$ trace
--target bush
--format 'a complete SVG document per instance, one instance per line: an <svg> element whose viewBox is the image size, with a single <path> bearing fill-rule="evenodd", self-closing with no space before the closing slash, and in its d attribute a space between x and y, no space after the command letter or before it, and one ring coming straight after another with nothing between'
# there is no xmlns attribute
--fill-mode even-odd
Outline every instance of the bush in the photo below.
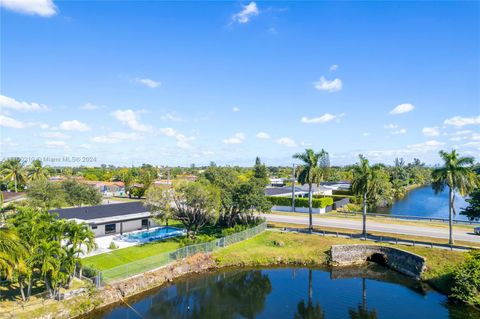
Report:
<svg viewBox="0 0 480 319"><path fill-rule="evenodd" d="M313 198L312 203L312 207L315 208L324 208L333 204L333 198L331 197L324 197L322 198ZM280 197L268 196L267 199L268 200L273 204L271 205L282 206L290 206L292 205L292 201L290 197ZM296 198L295 201L295 206L298 207L309 207L308 200L308 198Z"/></svg>
<svg viewBox="0 0 480 319"><path fill-rule="evenodd" d="M112 250L119 248L118 247L112 240L108 248Z"/></svg>
<svg viewBox="0 0 480 319"><path fill-rule="evenodd" d="M185 237L180 240L180 247L196 244L208 242L215 240L216 238L215 236L205 235L197 235L194 239L187 237Z"/></svg>
<svg viewBox="0 0 480 319"><path fill-rule="evenodd" d="M96 269L90 266L86 265L87 266L84 266L82 271L82 275L88 278L93 278L97 276L98 272Z"/></svg>
<svg viewBox="0 0 480 319"><path fill-rule="evenodd" d="M361 203L361 196L347 195L315 195L312 197L317 198L322 198L329 197L333 198L334 203L336 201L337 201L347 198L350 200L350 203L359 204Z"/></svg>
<svg viewBox="0 0 480 319"><path fill-rule="evenodd" d="M345 195L349 196L353 195L351 191L352 190L343 190L337 189L339 190L334 190L332 191L333 195Z"/></svg>
<svg viewBox="0 0 480 319"><path fill-rule="evenodd" d="M455 269L453 273L453 282L450 297L467 303L472 305L479 306L480 304L480 251L471 251L468 255L467 260Z"/></svg>
<svg viewBox="0 0 480 319"><path fill-rule="evenodd" d="M221 237L223 237L231 235L245 230L251 227L247 226L249 225L244 225L238 224L233 227L223 229L221 232Z"/></svg>

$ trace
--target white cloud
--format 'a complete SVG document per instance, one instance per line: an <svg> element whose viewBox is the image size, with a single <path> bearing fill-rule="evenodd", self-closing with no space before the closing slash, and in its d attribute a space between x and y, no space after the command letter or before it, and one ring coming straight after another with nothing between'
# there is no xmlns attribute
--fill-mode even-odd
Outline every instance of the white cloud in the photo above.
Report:
<svg viewBox="0 0 480 319"><path fill-rule="evenodd" d="M301 118L301 122L303 123L310 124L315 124L328 122L332 120L336 119L342 116L343 116L343 114L339 115L333 115L329 113L326 113L321 116L312 118L306 117L305 116Z"/></svg>
<svg viewBox="0 0 480 319"><path fill-rule="evenodd" d="M87 131L91 129L85 124L77 120L72 120L70 121L64 121L60 124L59 128L62 130L71 131Z"/></svg>
<svg viewBox="0 0 480 319"><path fill-rule="evenodd" d="M411 149L428 150L434 149L440 146L445 145L445 143L437 141L438 140L428 140L428 141L421 143L407 145L407 148Z"/></svg>
<svg viewBox="0 0 480 319"><path fill-rule="evenodd" d="M54 140L50 141L46 141L45 144L46 144L48 148L63 148L67 146L67 144L63 141L57 141Z"/></svg>
<svg viewBox="0 0 480 319"><path fill-rule="evenodd" d="M166 135L164 136L172 137L176 135L177 133L178 132L174 129L169 127L167 128L162 128L159 130L161 134Z"/></svg>
<svg viewBox="0 0 480 319"><path fill-rule="evenodd" d="M123 124L132 129L138 131L145 132L149 132L152 130L151 126L148 126L140 123L136 112L130 109L126 109L128 110L118 110L112 113L113 116Z"/></svg>
<svg viewBox="0 0 480 319"><path fill-rule="evenodd" d="M455 116L446 120L445 119L444 124L449 125L460 127L467 125L471 125L480 124L480 116L474 117L467 117Z"/></svg>
<svg viewBox="0 0 480 319"><path fill-rule="evenodd" d="M57 8L54 4L52 0L1 0L0 5L10 10L24 14L33 15L38 15L44 17L51 17L57 13Z"/></svg>
<svg viewBox="0 0 480 319"><path fill-rule="evenodd" d="M237 107L233 107L232 110L234 112L238 112L241 110Z"/></svg>
<svg viewBox="0 0 480 319"><path fill-rule="evenodd" d="M395 115L406 113L411 111L416 107L412 104L406 103L404 104L400 104L390 111L390 114Z"/></svg>
<svg viewBox="0 0 480 319"><path fill-rule="evenodd" d="M270 137L270 135L268 133L264 132L258 132L256 135L257 138L260 139L269 139Z"/></svg>
<svg viewBox="0 0 480 319"><path fill-rule="evenodd" d="M7 128L22 129L28 126L26 123L21 122L14 119L1 114L0 115L0 126L7 127Z"/></svg>
<svg viewBox="0 0 480 319"><path fill-rule="evenodd" d="M83 110L95 110L100 108L100 106L90 103L87 103L83 105L80 108Z"/></svg>
<svg viewBox="0 0 480 319"><path fill-rule="evenodd" d="M91 147L91 145L89 144L82 144L81 143L80 148L86 149L90 149Z"/></svg>
<svg viewBox="0 0 480 319"><path fill-rule="evenodd" d="M333 72L337 70L339 66L336 64L334 64L330 66L329 69L332 73Z"/></svg>
<svg viewBox="0 0 480 319"><path fill-rule="evenodd" d="M177 134L176 136L175 134L176 144L178 148L185 149L190 148L191 146L190 142L196 139L194 138L196 137L188 137L182 134Z"/></svg>
<svg viewBox="0 0 480 319"><path fill-rule="evenodd" d="M297 146L296 142L292 139L288 137L283 137L275 141L277 142L275 143L289 147L295 147Z"/></svg>
<svg viewBox="0 0 480 319"><path fill-rule="evenodd" d="M127 140L137 140L141 138L137 133L133 132L129 133L119 132L113 132L107 135L97 136L92 138L91 141L97 143L111 143L109 144L118 143Z"/></svg>
<svg viewBox="0 0 480 319"><path fill-rule="evenodd" d="M406 129L402 128L398 130L392 132L392 134L404 134L408 131Z"/></svg>
<svg viewBox="0 0 480 319"><path fill-rule="evenodd" d="M71 137L70 136L60 132L46 132L41 134L41 136L45 138L63 139L67 139Z"/></svg>
<svg viewBox="0 0 480 319"><path fill-rule="evenodd" d="M396 124L391 124L393 123L385 125L384 124L384 128L387 129L394 129L400 127Z"/></svg>
<svg viewBox="0 0 480 319"><path fill-rule="evenodd" d="M168 113L161 116L161 120L165 121L180 122L186 122L186 120L179 116L174 113Z"/></svg>
<svg viewBox="0 0 480 319"><path fill-rule="evenodd" d="M423 135L428 136L432 136L432 137L441 135L440 134L440 131L438 127L424 127L422 130Z"/></svg>
<svg viewBox="0 0 480 319"><path fill-rule="evenodd" d="M138 83L146 86L150 88L156 88L162 85L160 84L162 83L152 80L153 79L143 78L135 78L132 80L136 83Z"/></svg>
<svg viewBox="0 0 480 319"><path fill-rule="evenodd" d="M335 78L336 79L330 81L324 78L326 77L322 76L319 81L313 82L315 89L322 91L333 92L340 91L342 88L342 83L341 79Z"/></svg>
<svg viewBox="0 0 480 319"><path fill-rule="evenodd" d="M237 13L232 16L232 20L241 24L245 24L249 22L252 16L258 16L259 14L259 10L255 2L251 2L247 5L243 6L243 9L239 12Z"/></svg>
<svg viewBox="0 0 480 319"><path fill-rule="evenodd" d="M0 107L5 108L12 109L18 111L33 111L48 110L49 108L45 105L33 102L30 103L26 102L21 102L9 97L2 95L0 95Z"/></svg>
<svg viewBox="0 0 480 319"><path fill-rule="evenodd" d="M369 132L365 132L361 134L364 136L367 137L371 135Z"/></svg>
<svg viewBox="0 0 480 319"><path fill-rule="evenodd" d="M243 143L246 138L245 134L243 133L237 133L233 135L235 136L223 140L223 143L228 145L229 144L239 144Z"/></svg>

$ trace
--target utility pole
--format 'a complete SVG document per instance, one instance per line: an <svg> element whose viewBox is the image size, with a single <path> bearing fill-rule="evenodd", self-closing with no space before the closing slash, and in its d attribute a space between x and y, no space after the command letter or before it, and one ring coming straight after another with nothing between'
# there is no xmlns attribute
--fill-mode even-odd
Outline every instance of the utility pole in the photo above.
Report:
<svg viewBox="0 0 480 319"><path fill-rule="evenodd" d="M292 179L292 212L295 212L295 164L293 164Z"/></svg>

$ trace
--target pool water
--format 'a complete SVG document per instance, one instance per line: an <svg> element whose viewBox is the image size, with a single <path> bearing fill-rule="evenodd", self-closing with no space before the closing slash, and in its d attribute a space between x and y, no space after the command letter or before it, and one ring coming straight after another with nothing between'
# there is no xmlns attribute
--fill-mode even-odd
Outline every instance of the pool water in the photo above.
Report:
<svg viewBox="0 0 480 319"><path fill-rule="evenodd" d="M153 230L147 230L126 235L122 239L126 241L135 242L146 242L159 240L173 237L180 236L184 234L184 230L178 228L172 227L160 227Z"/></svg>

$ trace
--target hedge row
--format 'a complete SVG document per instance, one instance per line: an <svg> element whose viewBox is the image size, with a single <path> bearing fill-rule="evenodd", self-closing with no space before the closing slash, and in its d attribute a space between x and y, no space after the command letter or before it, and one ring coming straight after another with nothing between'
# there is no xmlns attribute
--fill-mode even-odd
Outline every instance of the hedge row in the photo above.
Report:
<svg viewBox="0 0 480 319"><path fill-rule="evenodd" d="M282 206L290 206L292 205L292 201L291 197L283 197L267 196L267 200L268 200L273 204L271 205ZM333 204L333 198L329 197L325 197L323 198L314 198L312 201L312 207L315 208L324 208ZM295 206L298 207L309 207L308 200L308 198L296 198L295 201Z"/></svg>
<svg viewBox="0 0 480 319"><path fill-rule="evenodd" d="M353 195L350 189L348 190L343 190L337 189L339 190L332 190L332 193L335 195L345 195L349 196Z"/></svg>

